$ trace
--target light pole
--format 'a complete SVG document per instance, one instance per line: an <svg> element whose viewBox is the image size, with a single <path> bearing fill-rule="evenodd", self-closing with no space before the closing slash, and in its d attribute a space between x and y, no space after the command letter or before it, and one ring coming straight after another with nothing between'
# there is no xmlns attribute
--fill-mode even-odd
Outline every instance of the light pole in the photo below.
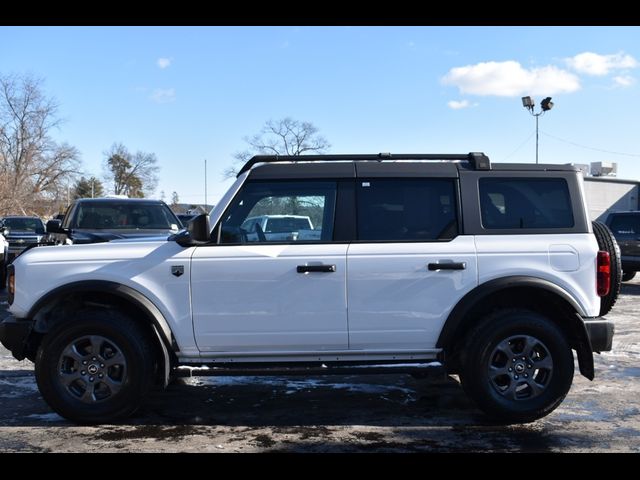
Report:
<svg viewBox="0 0 640 480"><path fill-rule="evenodd" d="M539 130L538 128L539 116L544 115L547 111L551 110L554 104L551 100L552 97L547 97L541 101L540 105L541 109L539 113L534 113L535 101L529 96L525 96L527 97L522 97L522 101L523 107L527 108L531 114L536 118L536 164L538 164L538 158Z"/></svg>

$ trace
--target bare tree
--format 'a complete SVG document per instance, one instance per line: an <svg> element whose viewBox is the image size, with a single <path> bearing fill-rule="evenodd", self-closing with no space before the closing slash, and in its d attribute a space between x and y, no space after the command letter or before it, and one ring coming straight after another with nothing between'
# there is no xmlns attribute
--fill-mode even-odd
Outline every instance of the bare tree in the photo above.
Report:
<svg viewBox="0 0 640 480"><path fill-rule="evenodd" d="M41 88L41 81L30 76L0 76L0 212L36 213L42 215L50 214L65 194L65 190L79 172L79 153L77 149L65 143L59 144L52 139L51 132L60 126L62 120L57 116L58 106L54 100L45 96Z"/></svg>
<svg viewBox="0 0 640 480"><path fill-rule="evenodd" d="M224 178L231 178L235 176L243 164L253 156L258 154L271 155L302 155L306 153L323 153L331 146L327 139L320 135L317 127L309 122L295 120L289 117L283 119L267 121L259 134L243 138L249 148L234 155L235 160L233 165L226 169L223 173Z"/></svg>
<svg viewBox="0 0 640 480"><path fill-rule="evenodd" d="M105 161L106 181L113 186L113 193L117 195L125 194L130 197L142 197L152 195L157 187L159 167L157 165L157 159L155 154L139 151L132 155L122 143L114 143L109 150L105 152L106 160Z"/></svg>

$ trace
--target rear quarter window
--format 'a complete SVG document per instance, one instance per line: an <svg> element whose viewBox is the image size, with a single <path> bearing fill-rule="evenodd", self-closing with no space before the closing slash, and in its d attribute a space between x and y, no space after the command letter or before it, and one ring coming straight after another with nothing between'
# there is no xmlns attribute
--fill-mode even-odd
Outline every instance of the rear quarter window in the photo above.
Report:
<svg viewBox="0 0 640 480"><path fill-rule="evenodd" d="M479 183L479 189L482 225L486 229L535 229L572 228L574 224L571 199L567 182L562 178L517 178L501 177L499 178L480 178Z"/></svg>

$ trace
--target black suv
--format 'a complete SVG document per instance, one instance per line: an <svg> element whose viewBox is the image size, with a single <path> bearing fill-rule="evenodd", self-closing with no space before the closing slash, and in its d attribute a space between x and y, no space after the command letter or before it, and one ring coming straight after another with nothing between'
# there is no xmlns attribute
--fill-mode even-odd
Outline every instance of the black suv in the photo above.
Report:
<svg viewBox="0 0 640 480"><path fill-rule="evenodd" d="M11 263L13 259L29 247L40 243L44 240L45 234L45 226L40 218L33 216L8 216L0 219L0 231L4 236L9 244L7 263Z"/></svg>
<svg viewBox="0 0 640 480"><path fill-rule="evenodd" d="M607 218L606 223L616 238L621 250L621 255L623 275L622 280L627 281L633 279L637 271L640 270L640 211L613 212Z"/></svg>
<svg viewBox="0 0 640 480"><path fill-rule="evenodd" d="M68 209L63 220L54 219L47 222L47 230L51 242L57 244L83 244L105 242L116 239L157 236L167 236L175 233L182 228L181 222L164 202L159 200L115 198L83 198L75 201Z"/></svg>

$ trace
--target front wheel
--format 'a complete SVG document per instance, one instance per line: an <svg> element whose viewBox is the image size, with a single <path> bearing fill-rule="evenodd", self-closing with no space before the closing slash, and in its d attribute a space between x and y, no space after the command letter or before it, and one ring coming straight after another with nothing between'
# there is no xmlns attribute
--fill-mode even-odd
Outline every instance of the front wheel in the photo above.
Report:
<svg viewBox="0 0 640 480"><path fill-rule="evenodd" d="M469 335L463 359L461 378L464 389L485 413L501 423L524 423L533 421L547 415L559 405L568 393L573 380L574 368L573 354L561 330L548 318L535 312L523 310L503 310L487 316Z"/></svg>
<svg viewBox="0 0 640 480"><path fill-rule="evenodd" d="M80 312L73 320L59 324L47 333L37 353L35 364L36 380L41 393L47 403L61 416L79 423L103 423L130 415L136 410L151 384L153 377L153 351L147 334L141 326L119 312L111 311L92 310Z"/></svg>

